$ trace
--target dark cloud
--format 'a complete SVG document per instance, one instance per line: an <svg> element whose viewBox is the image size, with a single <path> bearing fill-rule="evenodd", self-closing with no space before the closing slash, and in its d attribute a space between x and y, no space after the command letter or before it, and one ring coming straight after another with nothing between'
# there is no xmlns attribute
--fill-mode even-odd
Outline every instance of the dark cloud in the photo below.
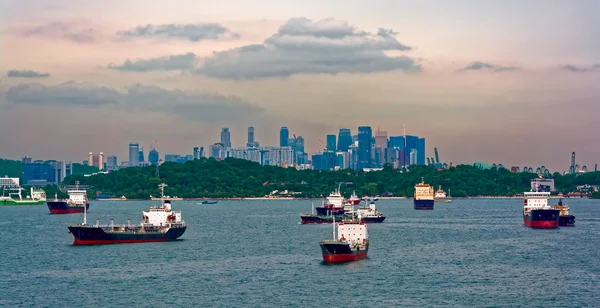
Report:
<svg viewBox="0 0 600 308"><path fill-rule="evenodd" d="M305 18L293 18L279 28L278 32L265 40L263 44L255 45L248 45L237 48L215 53L206 59L196 72L210 77L229 79L250 79L272 77L283 77L299 74L365 73L398 70L415 72L422 69L414 59L404 56L395 57L386 55L384 51L408 51L412 48L401 43L395 38L396 33L387 29L380 29L374 34L363 31L359 31L345 22L333 19L326 19L315 22Z"/></svg>
<svg viewBox="0 0 600 308"><path fill-rule="evenodd" d="M573 72L583 72L596 71L600 71L600 64L594 64L596 65L586 66L580 66L570 65L566 65L562 67L565 71L566 70Z"/></svg>
<svg viewBox="0 0 600 308"><path fill-rule="evenodd" d="M130 30L116 32L118 36L125 39L142 37L149 38L157 37L171 39L182 39L196 42L204 40L233 39L241 37L238 33L233 32L219 24L215 23L208 23L204 24L168 24L154 25L150 24L142 26L142 25Z"/></svg>
<svg viewBox="0 0 600 308"><path fill-rule="evenodd" d="M121 65L108 64L108 68L122 71L145 72L154 71L189 70L193 70L197 61L196 55L192 53L186 53L188 54L166 56L157 58L145 59L127 60Z"/></svg>
<svg viewBox="0 0 600 308"><path fill-rule="evenodd" d="M26 37L60 38L74 42L84 44L92 43L96 41L97 35L93 28L83 27L74 23L60 22L53 22L43 25L28 27L23 29L20 34Z"/></svg>
<svg viewBox="0 0 600 308"><path fill-rule="evenodd" d="M9 103L16 104L25 104L40 105L44 104L97 107L117 107L127 110L159 112L176 116L194 121L220 122L241 121L246 119L255 120L263 113L263 109L252 105L235 96L225 96L217 93L197 92L189 92L178 90L168 90L153 86L148 86L137 84L128 87L125 93L109 88L86 83L77 83L73 81L54 86L45 86L39 83L21 84L9 88L6 93L6 98Z"/></svg>
<svg viewBox="0 0 600 308"><path fill-rule="evenodd" d="M477 61L457 71L486 71L499 72L512 71L520 69L519 67L507 67L499 66L488 63Z"/></svg>
<svg viewBox="0 0 600 308"><path fill-rule="evenodd" d="M31 70L9 70L7 73L7 77L12 78L40 78L49 77L51 73L43 73Z"/></svg>

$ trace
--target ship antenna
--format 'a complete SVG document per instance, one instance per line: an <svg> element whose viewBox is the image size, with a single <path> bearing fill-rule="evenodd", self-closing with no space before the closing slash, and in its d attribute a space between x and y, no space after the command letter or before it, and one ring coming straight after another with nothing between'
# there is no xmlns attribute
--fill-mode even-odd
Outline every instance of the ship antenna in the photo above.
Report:
<svg viewBox="0 0 600 308"><path fill-rule="evenodd" d="M336 239L335 231L336 227L335 229L336 225L335 220L335 215L332 215L333 219L333 224L332 222L333 228L333 233L332 231L333 237L334 242Z"/></svg>
<svg viewBox="0 0 600 308"><path fill-rule="evenodd" d="M85 202L84 205L84 221L83 225L87 225L87 202Z"/></svg>

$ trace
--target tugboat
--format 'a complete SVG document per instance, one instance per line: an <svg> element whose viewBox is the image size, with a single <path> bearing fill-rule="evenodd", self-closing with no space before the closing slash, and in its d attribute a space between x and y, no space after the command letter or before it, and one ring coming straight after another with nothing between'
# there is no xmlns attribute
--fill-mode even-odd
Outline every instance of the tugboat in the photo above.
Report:
<svg viewBox="0 0 600 308"><path fill-rule="evenodd" d="M83 213L89 209L89 204L87 196L85 187L79 185L79 181L76 181L74 186L69 186L68 190L67 190L69 197L67 200L58 200L56 193L54 200L46 202L51 214L62 214Z"/></svg>
<svg viewBox="0 0 600 308"><path fill-rule="evenodd" d="M338 223L333 223L333 240L325 240L320 242L321 249L324 262L331 264L334 263L340 263L354 261L366 258L368 252L369 244L367 224L356 220L349 220ZM336 226L337 228L337 237L336 234Z"/></svg>
<svg viewBox="0 0 600 308"><path fill-rule="evenodd" d="M356 194L354 190L352 194L350 197L347 201L346 203L353 205L358 205L360 204L362 200Z"/></svg>
<svg viewBox="0 0 600 308"><path fill-rule="evenodd" d="M341 183L337 190L331 193L330 194L327 199L327 203L325 203L321 206L316 208L316 215L328 216L336 214L343 214L344 212L345 201L343 197L340 192Z"/></svg>
<svg viewBox="0 0 600 308"><path fill-rule="evenodd" d="M181 216L181 211L173 211L169 200L164 199L164 189L167 185L163 183L159 185L161 189L162 198L160 207L152 207L143 212L142 221L139 225L131 225L131 221L129 218L127 225L114 225L114 221L112 218L110 225L101 225L97 218L95 225L87 225L87 211L84 211L84 220L82 224L68 226L69 231L74 237L73 245L117 244L122 243L157 242L172 241L176 240L183 235L187 227Z"/></svg>
<svg viewBox="0 0 600 308"><path fill-rule="evenodd" d="M441 184L438 189L435 193L434 198L434 202L443 202L447 203L452 202L452 200L449 195L447 196L444 190L441 189Z"/></svg>
<svg viewBox="0 0 600 308"><path fill-rule="evenodd" d="M559 222L559 226L574 226L575 224L575 216L569 214L569 210L570 210L568 206L562 202L562 198L560 198L558 203L554 207L554 208L559 210L560 211Z"/></svg>
<svg viewBox="0 0 600 308"><path fill-rule="evenodd" d="M422 177L422 182L416 185L415 184L414 205L414 210L434 210L434 193L433 188L430 184L425 184Z"/></svg>
<svg viewBox="0 0 600 308"><path fill-rule="evenodd" d="M557 228L559 224L560 209L554 209L548 205L548 199L550 196L550 192L540 192L537 191L533 192L524 192L525 197L523 205L523 216L524 224L528 227L540 229L550 229Z"/></svg>
<svg viewBox="0 0 600 308"><path fill-rule="evenodd" d="M375 202L370 202L369 206L367 207L359 207L357 211L357 215L360 221L360 222L367 223L380 223L384 221L385 220L385 216L380 212L376 209L376 205Z"/></svg>

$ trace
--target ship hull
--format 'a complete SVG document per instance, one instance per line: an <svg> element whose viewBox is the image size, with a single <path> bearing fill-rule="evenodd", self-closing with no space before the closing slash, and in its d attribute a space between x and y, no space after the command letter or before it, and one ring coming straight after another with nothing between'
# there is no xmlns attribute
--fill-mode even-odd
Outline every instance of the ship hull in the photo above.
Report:
<svg viewBox="0 0 600 308"><path fill-rule="evenodd" d="M417 210L433 210L434 208L434 200L420 200L414 199L414 209Z"/></svg>
<svg viewBox="0 0 600 308"><path fill-rule="evenodd" d="M66 201L49 201L45 202L47 203L49 210L51 214L64 214L83 213L84 211L84 207L82 206L73 206L69 205ZM86 206L86 210L89 210L89 203L87 203Z"/></svg>
<svg viewBox="0 0 600 308"><path fill-rule="evenodd" d="M321 243L322 256L324 261L330 264L338 263L342 263L360 260L366 258L368 253L369 244L366 244L364 249L357 250L355 249L351 249L350 245L345 243L325 243Z"/></svg>
<svg viewBox="0 0 600 308"><path fill-rule="evenodd" d="M575 216L571 215L563 215L559 216L559 226L575 226Z"/></svg>
<svg viewBox="0 0 600 308"><path fill-rule="evenodd" d="M34 200L26 200L22 201L14 200L1 200L0 203L0 205L8 206L23 205L42 205L46 203L46 201L44 200L32 201Z"/></svg>
<svg viewBox="0 0 600 308"><path fill-rule="evenodd" d="M329 207L315 207L316 216L317 215L322 216L326 216L334 214L343 214L344 212L344 207L337 208Z"/></svg>
<svg viewBox="0 0 600 308"><path fill-rule="evenodd" d="M560 210L549 209L551 210L532 210L530 215L524 215L523 220L524 218L524 224L528 227L538 229L553 229L559 227L559 222Z"/></svg>
<svg viewBox="0 0 600 308"><path fill-rule="evenodd" d="M169 229L166 233L156 232L105 232L101 227L87 226L69 226L68 228L70 232L74 237L73 245L89 245L112 244L132 243L155 242L163 242L176 240L184 234L186 227L174 227Z"/></svg>
<svg viewBox="0 0 600 308"><path fill-rule="evenodd" d="M326 216L307 214L301 214L301 224L330 224L334 222L332 216ZM386 217L364 217L359 221L366 223L380 223L384 221ZM336 216L336 221L339 221L343 219L349 219L352 217L348 216L344 217L340 216Z"/></svg>

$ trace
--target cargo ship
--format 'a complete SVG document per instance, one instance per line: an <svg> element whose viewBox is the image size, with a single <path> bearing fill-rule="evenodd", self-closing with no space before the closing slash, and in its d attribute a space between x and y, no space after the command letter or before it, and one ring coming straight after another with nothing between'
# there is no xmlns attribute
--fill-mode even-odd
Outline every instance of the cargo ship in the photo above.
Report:
<svg viewBox="0 0 600 308"><path fill-rule="evenodd" d="M335 263L341 263L359 260L367 257L369 246L368 232L366 223L359 222L358 220L346 220L339 223L333 222L333 240L325 240L320 242L323 261L330 264ZM336 234L336 226L337 228L337 237Z"/></svg>
<svg viewBox="0 0 600 308"><path fill-rule="evenodd" d="M69 186L67 191L69 196L69 198L65 200L58 200L56 193L54 199L46 202L51 214L62 214L83 213L89 209L89 202L87 196L85 187L79 185L79 181L76 181L76 184L72 186Z"/></svg>
<svg viewBox="0 0 600 308"><path fill-rule="evenodd" d="M114 221L112 218L110 225L101 225L98 219L94 225L87 225L87 211L84 212L84 220L82 224L68 226L69 231L74 237L73 245L117 244L122 243L159 242L172 241L176 240L183 235L187 227L181 216L181 211L173 211L169 200L165 200L162 192L166 184L160 184L162 198L160 207L151 207L147 210L142 212L142 222L138 225L132 225L129 218L127 225L114 225Z"/></svg>
<svg viewBox="0 0 600 308"><path fill-rule="evenodd" d="M350 198L345 202L352 205L359 205L361 203L362 199L357 196L355 192L354 190Z"/></svg>
<svg viewBox="0 0 600 308"><path fill-rule="evenodd" d="M557 228L559 225L560 210L552 208L548 204L548 199L550 196L550 192L540 192L536 191L534 192L525 192L524 195L525 196L523 204L523 216L524 224L528 227L539 229L550 229Z"/></svg>
<svg viewBox="0 0 600 308"><path fill-rule="evenodd" d="M436 192L435 190L434 201L435 202L437 202L448 203L453 201L449 195L450 193L450 189L447 196L445 191L441 189L441 184Z"/></svg>
<svg viewBox="0 0 600 308"><path fill-rule="evenodd" d="M565 204L563 204L562 199L559 199L558 205L557 203L554 207L554 208L559 210L560 211L559 222L559 226L574 226L575 224L575 217L574 215L570 215L569 212L570 208Z"/></svg>
<svg viewBox="0 0 600 308"><path fill-rule="evenodd" d="M368 207L359 207L357 210L357 216L360 221L360 222L367 223L380 223L384 221L385 217L381 212L377 210L375 202L370 202Z"/></svg>
<svg viewBox="0 0 600 308"><path fill-rule="evenodd" d="M341 183L338 187L338 189L330 193L331 194L327 197L327 201L323 203L323 205L315 208L316 212L316 215L326 216L342 214L344 213L344 207L346 203L344 198L340 192Z"/></svg>
<svg viewBox="0 0 600 308"><path fill-rule="evenodd" d="M23 198L21 193L24 189L20 187L9 188L9 196L4 196L4 195L0 197L0 205L42 205L46 203L46 194L44 190L37 188L31 187L30 191L30 195L26 196L26 198Z"/></svg>
<svg viewBox="0 0 600 308"><path fill-rule="evenodd" d="M432 186L428 184L424 183L423 177L421 183L415 185L414 204L414 210L434 210L434 191Z"/></svg>
<svg viewBox="0 0 600 308"><path fill-rule="evenodd" d="M329 224L334 222L334 216L336 220L341 220L345 218L349 218L352 216L343 211L334 211L333 213L329 212L325 215L320 215L315 213L315 207L313 202L312 207L312 212L309 214L304 213L300 214L301 220L300 224Z"/></svg>

